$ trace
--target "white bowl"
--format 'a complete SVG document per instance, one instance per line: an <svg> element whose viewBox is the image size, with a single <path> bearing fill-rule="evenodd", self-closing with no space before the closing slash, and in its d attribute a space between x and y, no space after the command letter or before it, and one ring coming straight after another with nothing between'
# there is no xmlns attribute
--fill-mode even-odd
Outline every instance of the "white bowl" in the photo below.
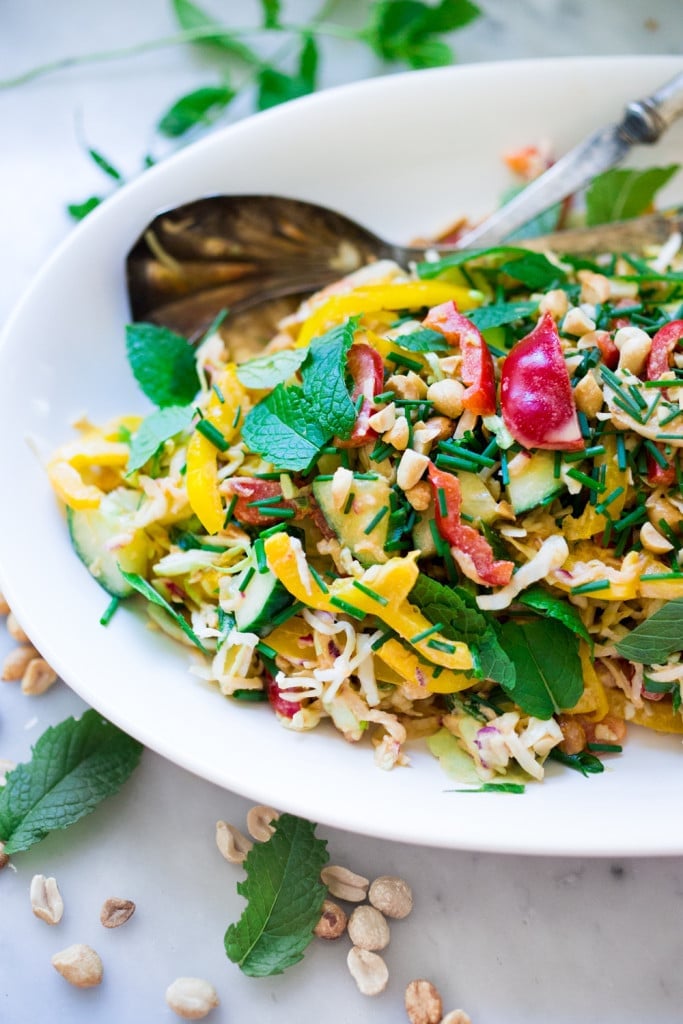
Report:
<svg viewBox="0 0 683 1024"><path fill-rule="evenodd" d="M480 216L493 207L508 179L499 155L505 150L548 139L559 154L592 129L617 117L625 101L645 94L681 70L679 58L609 58L485 64L399 75L335 89L267 112L220 131L146 173L90 215L48 262L6 327L0 351L0 406L4 439L0 448L0 568L3 590L35 643L73 689L114 722L171 760L227 788L327 824L382 837L438 846L545 854L683 854L683 832L676 811L683 797L681 740L634 729L624 753L601 775L587 778L553 766L544 785L529 785L524 796L457 794L426 750L412 751L412 766L386 773L376 768L368 745L350 746L329 729L299 736L281 728L267 707L231 703L189 675L186 650L147 628L140 612L122 607L106 630L97 623L108 599L76 559L40 460L70 435L69 422L82 411L98 422L123 411L148 411L126 364L122 327L128 318L123 269L126 251L157 210L215 192L267 192L318 201L355 217L386 237L399 241L438 230L464 212ZM632 162L642 165L673 162L682 152L683 133L676 127L654 151L641 147Z"/></svg>

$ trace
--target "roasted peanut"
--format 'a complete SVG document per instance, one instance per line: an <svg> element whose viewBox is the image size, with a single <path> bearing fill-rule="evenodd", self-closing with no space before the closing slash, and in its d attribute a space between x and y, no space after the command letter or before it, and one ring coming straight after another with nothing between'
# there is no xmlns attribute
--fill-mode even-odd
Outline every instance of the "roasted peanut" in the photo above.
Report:
<svg viewBox="0 0 683 1024"><path fill-rule="evenodd" d="M411 888L406 881L398 877L386 876L380 876L372 882L368 894L369 902L387 917L395 919L402 919L409 915L413 906L413 897Z"/></svg>
<svg viewBox="0 0 683 1024"><path fill-rule="evenodd" d="M356 874L348 869L338 865L327 865L321 872L321 879L332 895L350 902L362 902L366 897L369 881L368 879Z"/></svg>
<svg viewBox="0 0 683 1024"><path fill-rule="evenodd" d="M87 988L97 986L102 982L103 974L103 967L101 959L94 949L84 944L74 944L53 955L51 961L56 970L71 984L80 988Z"/></svg>
<svg viewBox="0 0 683 1024"><path fill-rule="evenodd" d="M332 901L324 900L320 919L314 929L314 933L317 937L329 940L333 940L340 937L347 928L347 916L344 910L337 904Z"/></svg>
<svg viewBox="0 0 683 1024"><path fill-rule="evenodd" d="M63 901L55 877L46 877L40 873L32 877L30 888L30 898L33 914L50 925L56 925L61 921L64 909Z"/></svg>
<svg viewBox="0 0 683 1024"><path fill-rule="evenodd" d="M100 921L103 926L110 929L119 927L128 921L135 911L136 907L135 903L130 900L113 897L106 900L101 908L100 917Z"/></svg>
<svg viewBox="0 0 683 1024"><path fill-rule="evenodd" d="M378 954L353 946L349 952L347 958L347 966L361 994L371 996L380 994L386 987L388 980L388 969L384 960Z"/></svg>
<svg viewBox="0 0 683 1024"><path fill-rule="evenodd" d="M203 979L191 977L179 977L166 990L165 997L167 1004L176 1014L184 1019L196 1020L205 1018L211 1010L219 1005L219 999L215 989L209 982Z"/></svg>
<svg viewBox="0 0 683 1024"><path fill-rule="evenodd" d="M417 979L408 984L405 994L405 1006L410 1024L440 1024L443 1013L442 1001L438 991L432 983L423 979Z"/></svg>
<svg viewBox="0 0 683 1024"><path fill-rule="evenodd" d="M390 942L390 931L386 919L380 911L371 905L363 904L354 909L349 919L348 926L349 935L354 945L361 949L372 951L382 951Z"/></svg>

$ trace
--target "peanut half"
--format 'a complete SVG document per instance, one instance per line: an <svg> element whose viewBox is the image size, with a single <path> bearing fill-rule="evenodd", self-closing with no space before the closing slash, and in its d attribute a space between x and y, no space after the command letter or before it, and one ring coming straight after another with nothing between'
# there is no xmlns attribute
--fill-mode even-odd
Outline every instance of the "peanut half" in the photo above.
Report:
<svg viewBox="0 0 683 1024"><path fill-rule="evenodd" d="M113 897L106 900L101 908L100 917L101 924L105 927L110 929L119 927L128 921L135 911L136 907L135 903L130 900Z"/></svg>
<svg viewBox="0 0 683 1024"><path fill-rule="evenodd" d="M101 983L103 978L103 967L101 959L95 950L84 944L74 944L53 955L51 962L54 967L68 982L76 987L83 988L95 987Z"/></svg>
<svg viewBox="0 0 683 1024"><path fill-rule="evenodd" d="M211 983L203 979L192 977L179 977L167 988L165 996L166 1002L173 1012L184 1019L196 1020L205 1018L211 1010L219 1005L219 999L215 989Z"/></svg>
<svg viewBox="0 0 683 1024"><path fill-rule="evenodd" d="M61 921L64 909L63 901L55 877L46 877L41 874L37 874L32 879L30 886L30 898L33 914L50 925L56 925Z"/></svg>

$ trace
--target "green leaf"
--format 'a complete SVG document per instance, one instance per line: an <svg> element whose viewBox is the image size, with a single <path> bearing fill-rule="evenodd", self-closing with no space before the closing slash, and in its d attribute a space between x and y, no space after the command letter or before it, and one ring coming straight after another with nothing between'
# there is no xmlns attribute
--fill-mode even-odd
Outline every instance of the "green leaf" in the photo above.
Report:
<svg viewBox="0 0 683 1024"><path fill-rule="evenodd" d="M617 653L630 661L648 664L659 664L672 653L683 650L683 598L671 599L661 608L638 626L616 644Z"/></svg>
<svg viewBox="0 0 683 1024"><path fill-rule="evenodd" d="M521 258L531 254L529 250L519 246L509 245L501 245L482 249L454 251L437 260L420 262L416 267L419 279L433 279L438 277L446 271L457 268L466 264L484 259L488 260L499 256L514 255Z"/></svg>
<svg viewBox="0 0 683 1024"><path fill-rule="evenodd" d="M143 746L104 719L95 710L87 710L78 721L72 717L45 731L34 746L31 761L18 766L7 775L6 782L0 791L0 835L8 854L26 850L52 831L65 828L91 812L106 797L116 792L125 782L139 762Z"/></svg>
<svg viewBox="0 0 683 1024"><path fill-rule="evenodd" d="M225 935L225 954L246 974L253 977L264 977L279 974L302 959L304 951L313 938L313 930L319 919L327 888L320 882L320 872L329 859L325 842L315 837L315 824L289 814L282 814L276 823L274 833L267 842L254 845L244 862L247 878L236 886L238 893L246 898L248 903L239 921L229 926Z"/></svg>
<svg viewBox="0 0 683 1024"><path fill-rule="evenodd" d="M317 44L312 36L308 35L304 40L300 54L298 71L293 75L288 75L271 67L264 68L259 75L257 104L258 110L264 110L311 93L315 90L318 60Z"/></svg>
<svg viewBox="0 0 683 1024"><path fill-rule="evenodd" d="M371 7L370 19L362 35L376 54L386 61L403 61L414 67L428 67L450 62L453 56L447 44L433 37L461 28L480 15L480 9L468 0L443 0L435 6L415 0L380 0Z"/></svg>
<svg viewBox="0 0 683 1024"><path fill-rule="evenodd" d="M126 345L128 360L135 378L145 395L159 407L190 404L199 388L194 349L185 338L166 328L150 323L135 323L126 326Z"/></svg>
<svg viewBox="0 0 683 1024"><path fill-rule="evenodd" d="M118 183L123 182L123 176L99 151L89 147L87 151L93 161L103 173Z"/></svg>
<svg viewBox="0 0 683 1024"><path fill-rule="evenodd" d="M442 41L434 39L428 39L421 42L413 42L405 58L411 68L418 69L447 66L453 62L453 52L450 46Z"/></svg>
<svg viewBox="0 0 683 1024"><path fill-rule="evenodd" d="M501 626L500 633L501 644L516 667L516 679L513 687L502 687L525 713L546 720L559 711L572 708L582 696L584 685L578 650L578 638L560 623L553 619L544 620L537 619L526 622L508 621Z"/></svg>
<svg viewBox="0 0 683 1024"><path fill-rule="evenodd" d="M334 328L311 342L306 360L303 366L303 393L315 412L322 429L343 439L349 438L356 419L356 408L350 398L345 376L348 350L353 342L357 319L352 317L344 324Z"/></svg>
<svg viewBox="0 0 683 1024"><path fill-rule="evenodd" d="M593 755L586 751L582 751L575 754L566 754L558 748L554 746L548 754L548 759L553 760L581 773L586 777L590 774L598 774L604 772L604 766L601 760Z"/></svg>
<svg viewBox="0 0 683 1024"><path fill-rule="evenodd" d="M519 281L531 290L543 290L567 281L567 273L557 266L541 253L526 252L521 258L503 263L500 270Z"/></svg>
<svg viewBox="0 0 683 1024"><path fill-rule="evenodd" d="M157 410L142 421L132 440L127 470L130 473L144 466L167 440L188 429L194 416L194 409L190 406L171 406Z"/></svg>
<svg viewBox="0 0 683 1024"><path fill-rule="evenodd" d="M653 167L645 170L625 169L611 169L596 177L586 192L586 221L588 225L594 225L633 218L646 212L652 203L656 193L679 171L679 165L675 164L664 167Z"/></svg>
<svg viewBox="0 0 683 1024"><path fill-rule="evenodd" d="M501 644L498 633L498 628L491 626L476 645L478 652L480 665L483 677L494 681L507 692L514 688L516 680L516 669L515 665Z"/></svg>
<svg viewBox="0 0 683 1024"><path fill-rule="evenodd" d="M150 602L160 607L172 618L175 623L203 653L208 653L205 647L182 615L178 613L148 581L138 574L124 571L119 564L121 573L125 579L133 588Z"/></svg>
<svg viewBox="0 0 683 1024"><path fill-rule="evenodd" d="M517 320L532 316L537 312L539 302L526 302L497 303L469 311L466 315L480 331L484 331L511 323Z"/></svg>
<svg viewBox="0 0 683 1024"><path fill-rule="evenodd" d="M162 117L158 123L157 127L160 132L168 137L179 137L199 124L210 125L232 100L235 95L235 91L227 86L220 87L202 87L183 96L174 103Z"/></svg>
<svg viewBox="0 0 683 1024"><path fill-rule="evenodd" d="M494 792L512 794L523 794L525 791L525 784L515 783L484 783L475 788L464 788L452 790L446 790L446 792L475 793L490 793Z"/></svg>
<svg viewBox="0 0 683 1024"><path fill-rule="evenodd" d="M263 15L263 27L267 29L270 28L280 28L280 23L281 5L280 0L261 0L261 4Z"/></svg>
<svg viewBox="0 0 683 1024"><path fill-rule="evenodd" d="M302 390L297 387L286 388L281 383L248 413L243 425L242 436L250 450L261 455L277 469L307 471L315 461L321 449L331 437L331 432L323 428L319 420L317 411L306 401Z"/></svg>
<svg viewBox="0 0 683 1024"><path fill-rule="evenodd" d="M576 607L570 604L564 599L553 596L550 592L539 586L531 586L518 596L517 601L538 613L557 620L588 643L592 649L593 641Z"/></svg>
<svg viewBox="0 0 683 1024"><path fill-rule="evenodd" d="M72 218L76 221L82 220L91 212L104 201L104 197L98 196L92 196L82 202L69 204L67 206L67 211Z"/></svg>
<svg viewBox="0 0 683 1024"><path fill-rule="evenodd" d="M172 0L173 9L177 20L180 27L186 30L207 30L207 35L194 44L201 46L208 46L220 50L237 58L250 65L257 65L261 63L258 55L232 34L228 28L217 21L190 0Z"/></svg>
<svg viewBox="0 0 683 1024"><path fill-rule="evenodd" d="M564 205L560 202L543 211L517 229L506 236L506 241L515 241L538 236L556 231L558 228ZM513 186L504 193L501 202L503 206L525 190L527 183Z"/></svg>
<svg viewBox="0 0 683 1024"><path fill-rule="evenodd" d="M451 347L442 334L427 328L422 328L414 331L409 334L402 334L394 339L394 343L397 348L420 353L427 352L448 351Z"/></svg>
<svg viewBox="0 0 683 1024"><path fill-rule="evenodd" d="M274 388L277 384L285 382L298 370L308 355L308 346L296 349L286 349L239 364L236 371L239 380L246 387L253 389L261 389Z"/></svg>

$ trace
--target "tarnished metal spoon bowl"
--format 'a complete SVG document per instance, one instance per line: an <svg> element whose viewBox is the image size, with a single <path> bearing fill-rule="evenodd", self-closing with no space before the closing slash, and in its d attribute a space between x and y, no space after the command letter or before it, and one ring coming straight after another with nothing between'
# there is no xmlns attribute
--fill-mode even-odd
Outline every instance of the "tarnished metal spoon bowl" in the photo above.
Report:
<svg viewBox="0 0 683 1024"><path fill-rule="evenodd" d="M427 248L444 253L460 247L436 242L420 246L405 246L388 242L348 217L317 204L271 195L212 195L159 213L142 233L128 255L126 267L129 297L133 319L157 322L192 338L202 333L224 308L264 338L277 318L292 306L273 301L293 296L298 299L377 259L390 259L405 267L411 262L424 259ZM614 224L559 232L516 243L535 250L551 249L561 253L638 251L648 244L662 244L682 225L677 210ZM267 326L260 327L256 307L268 308Z"/></svg>

